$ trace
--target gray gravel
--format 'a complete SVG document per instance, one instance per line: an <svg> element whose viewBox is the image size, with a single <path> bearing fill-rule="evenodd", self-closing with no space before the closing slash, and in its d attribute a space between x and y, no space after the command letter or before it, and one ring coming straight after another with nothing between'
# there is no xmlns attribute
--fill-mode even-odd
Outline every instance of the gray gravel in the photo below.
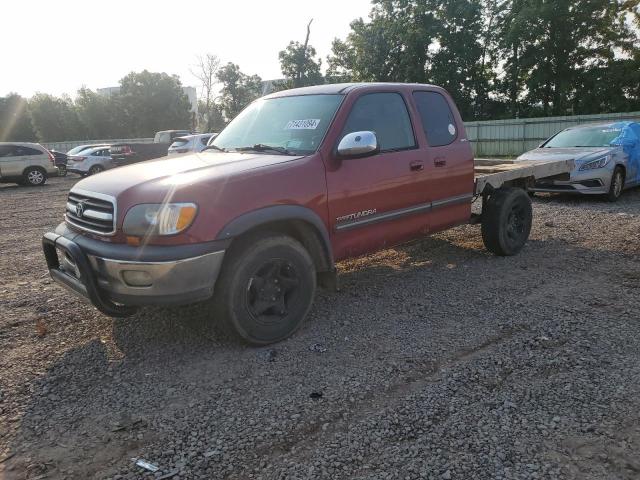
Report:
<svg viewBox="0 0 640 480"><path fill-rule="evenodd" d="M40 249L40 234L58 223L72 179L54 179L43 189L0 186L0 271L0 479L46 478L298 479L639 479L640 467L640 190L628 191L617 205L594 198L542 196L535 199L532 238L520 256L497 259L483 250L478 227L460 227L415 244L340 264L342 292L320 292L308 322L294 337L272 347L255 349L228 343L214 334L204 305L166 311L149 309L128 320L111 320L65 292L47 278ZM160 467L154 475L134 465L139 457Z"/></svg>

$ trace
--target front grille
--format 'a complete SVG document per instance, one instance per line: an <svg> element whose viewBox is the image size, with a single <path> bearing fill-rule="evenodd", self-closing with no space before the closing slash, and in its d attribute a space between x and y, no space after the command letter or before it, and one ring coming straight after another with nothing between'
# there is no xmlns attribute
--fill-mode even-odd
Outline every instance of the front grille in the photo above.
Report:
<svg viewBox="0 0 640 480"><path fill-rule="evenodd" d="M71 191L68 196L65 219L68 223L78 228L91 232L106 235L110 235L115 233L115 202L113 198L106 195L89 192Z"/></svg>

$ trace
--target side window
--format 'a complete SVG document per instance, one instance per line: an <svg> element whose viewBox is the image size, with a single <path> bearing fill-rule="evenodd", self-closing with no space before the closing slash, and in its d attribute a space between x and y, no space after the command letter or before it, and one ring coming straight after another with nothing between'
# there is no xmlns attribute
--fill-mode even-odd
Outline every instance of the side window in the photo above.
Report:
<svg viewBox="0 0 640 480"><path fill-rule="evenodd" d="M410 119L405 103L401 95L397 93L374 93L361 96L353 106L343 130L342 135L358 131L373 131L376 135L382 151L389 150L399 150L412 148L416 146Z"/></svg>
<svg viewBox="0 0 640 480"><path fill-rule="evenodd" d="M29 147L19 146L17 146L15 151L15 155L18 156L28 156L39 155L43 155L43 152L40 151Z"/></svg>
<svg viewBox="0 0 640 480"><path fill-rule="evenodd" d="M3 157L9 157L16 156L16 147L13 145L0 145L0 158Z"/></svg>
<svg viewBox="0 0 640 480"><path fill-rule="evenodd" d="M445 97L439 93L435 92L414 92L413 96L420 115L424 131L430 146L443 146L451 144L457 138L457 130L454 116Z"/></svg>
<svg viewBox="0 0 640 480"><path fill-rule="evenodd" d="M201 139L200 140L202 145L206 146L211 137L201 137Z"/></svg>

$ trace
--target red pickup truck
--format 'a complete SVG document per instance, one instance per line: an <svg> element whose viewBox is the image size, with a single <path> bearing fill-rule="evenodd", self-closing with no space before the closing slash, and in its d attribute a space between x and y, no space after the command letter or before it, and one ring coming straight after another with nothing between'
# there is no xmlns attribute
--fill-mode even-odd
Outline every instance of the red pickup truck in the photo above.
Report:
<svg viewBox="0 0 640 480"><path fill-rule="evenodd" d="M127 316L143 305L185 304L210 299L216 322L248 343L267 344L286 338L298 328L310 310L317 285L336 286L336 264L339 260L379 250L465 223L480 223L486 248L498 255L514 255L525 245L532 223L532 204L525 189L538 177L567 175L572 166L567 161L531 164L483 160L474 167L474 157L459 114L450 96L440 87L416 84L339 84L303 88L275 93L251 103L202 153L141 163L102 173L78 182L69 193L64 222L42 239L50 275L58 282L89 299L100 311L112 316ZM477 196L482 197L482 213L472 214L472 200Z"/></svg>

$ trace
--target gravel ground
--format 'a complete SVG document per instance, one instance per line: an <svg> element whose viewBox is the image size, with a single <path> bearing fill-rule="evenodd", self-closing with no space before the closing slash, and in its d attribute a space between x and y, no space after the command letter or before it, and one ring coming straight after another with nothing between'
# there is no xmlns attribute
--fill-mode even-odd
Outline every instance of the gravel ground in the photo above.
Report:
<svg viewBox="0 0 640 480"><path fill-rule="evenodd" d="M341 292L319 292L309 320L294 337L270 348L255 349L225 342L213 333L203 305L171 310L147 310L128 320L111 320L49 280L40 247L41 234L60 222L66 193L76 179L53 179L43 188L0 186L0 473L2 479L86 478L259 479L299 478L330 479L639 479L640 467L640 190L628 191L616 205L594 198L543 196L535 199L532 238L520 256L499 259L484 251L478 227L459 227L411 245L340 264ZM160 466L154 475L133 464L138 457Z"/></svg>

